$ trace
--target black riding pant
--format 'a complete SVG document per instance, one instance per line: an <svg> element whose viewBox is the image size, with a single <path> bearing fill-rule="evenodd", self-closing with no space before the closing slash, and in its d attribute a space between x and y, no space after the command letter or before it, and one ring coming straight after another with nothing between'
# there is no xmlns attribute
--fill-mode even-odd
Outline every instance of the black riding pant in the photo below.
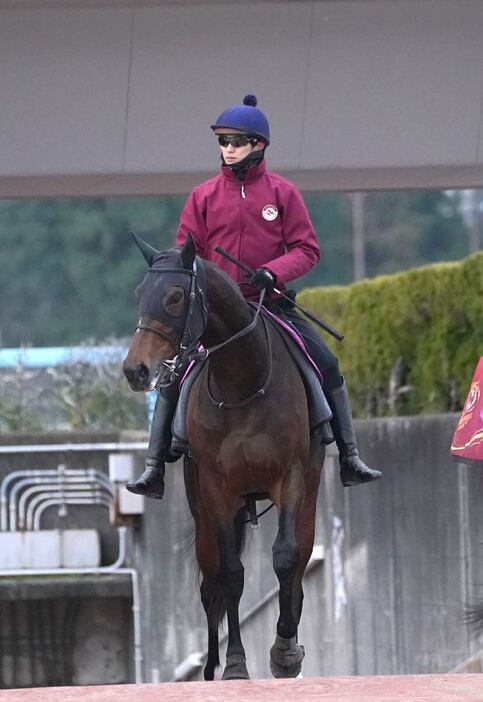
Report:
<svg viewBox="0 0 483 702"><path fill-rule="evenodd" d="M311 324L293 309L289 310L283 309L282 314L283 318L294 326L296 330L302 338L310 355L319 369L323 377L323 385L325 390L331 391L342 385L343 379L340 372L337 358Z"/></svg>

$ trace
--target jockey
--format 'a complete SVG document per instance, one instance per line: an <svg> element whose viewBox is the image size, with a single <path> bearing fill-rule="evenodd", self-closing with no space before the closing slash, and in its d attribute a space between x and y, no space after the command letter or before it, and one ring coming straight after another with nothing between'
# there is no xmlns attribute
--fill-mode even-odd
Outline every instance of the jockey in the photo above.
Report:
<svg viewBox="0 0 483 702"><path fill-rule="evenodd" d="M296 328L323 377L323 388L333 416L330 423L339 452L340 474L344 487L370 482L381 477L381 471L369 467L360 459L354 430L347 388L338 366L338 360L313 327L273 291L274 286L286 293L285 284L307 273L319 260L319 248L313 226L300 192L292 183L266 169L264 156L270 140L268 119L258 107L256 96L246 95L242 103L225 109L211 127L217 137L221 153L221 173L196 187L189 196L181 214L176 240L177 245L182 246L188 234L192 233L198 256L213 262L235 281L246 299L258 299L259 291L264 288L270 300L271 309L281 315ZM160 499L164 491L164 461L175 461L179 456L171 452L171 424L178 396L178 388L170 386L161 390L156 403L146 461L146 470L138 480L128 484L128 490ZM214 250L219 245L255 271L250 279L234 264Z"/></svg>

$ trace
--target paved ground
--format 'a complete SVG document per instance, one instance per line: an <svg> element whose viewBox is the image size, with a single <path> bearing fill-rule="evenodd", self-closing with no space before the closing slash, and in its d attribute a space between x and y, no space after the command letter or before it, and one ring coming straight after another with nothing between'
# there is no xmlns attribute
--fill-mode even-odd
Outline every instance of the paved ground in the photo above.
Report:
<svg viewBox="0 0 483 702"><path fill-rule="evenodd" d="M442 675L311 678L290 680L261 680L221 682L163 683L159 684L42 688L20 690L0 691L0 702L171 702L175 700L181 702L308 702L315 700L325 702L483 702L483 674L448 674Z"/></svg>

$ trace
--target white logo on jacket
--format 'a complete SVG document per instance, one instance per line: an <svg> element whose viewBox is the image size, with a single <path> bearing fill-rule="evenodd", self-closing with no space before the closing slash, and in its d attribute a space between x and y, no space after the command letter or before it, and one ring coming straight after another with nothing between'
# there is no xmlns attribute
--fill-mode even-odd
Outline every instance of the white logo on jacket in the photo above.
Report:
<svg viewBox="0 0 483 702"><path fill-rule="evenodd" d="M264 206L262 210L262 214L263 218L267 221L273 221L277 218L278 214L278 210L276 206L272 204L268 204Z"/></svg>

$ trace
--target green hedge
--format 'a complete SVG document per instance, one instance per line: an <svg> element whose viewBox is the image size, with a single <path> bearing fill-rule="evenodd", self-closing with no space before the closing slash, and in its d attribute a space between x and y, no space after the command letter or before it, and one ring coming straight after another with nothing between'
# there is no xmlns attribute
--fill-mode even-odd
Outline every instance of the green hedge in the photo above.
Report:
<svg viewBox="0 0 483 702"><path fill-rule="evenodd" d="M344 333L346 339L340 344L322 331L324 337L339 358L341 371L348 380L354 414L361 417L380 415L434 413L459 410L463 405L477 361L483 353L483 252L478 252L459 262L435 264L356 283L349 286L305 289L297 297L298 301Z"/></svg>

